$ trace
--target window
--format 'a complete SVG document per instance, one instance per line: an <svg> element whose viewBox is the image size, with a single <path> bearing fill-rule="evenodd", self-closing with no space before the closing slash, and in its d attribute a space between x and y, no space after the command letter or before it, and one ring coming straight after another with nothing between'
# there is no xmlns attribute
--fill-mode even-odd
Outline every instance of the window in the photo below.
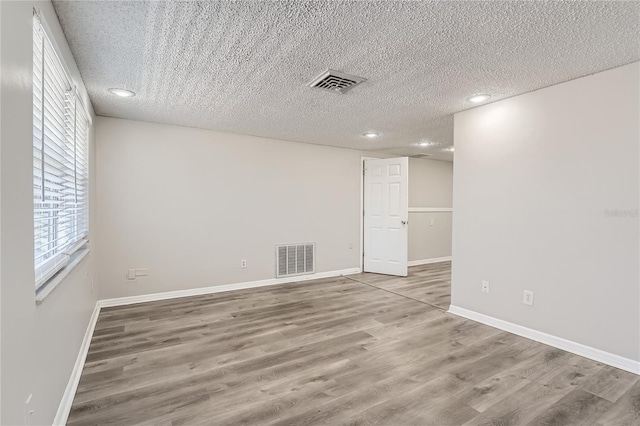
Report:
<svg viewBox="0 0 640 426"><path fill-rule="evenodd" d="M35 14L33 37L33 168L34 212L34 259L36 291L41 288L50 278L67 265L72 255L87 243L88 233L88 136L90 121L78 92L48 33L45 23Z"/></svg>

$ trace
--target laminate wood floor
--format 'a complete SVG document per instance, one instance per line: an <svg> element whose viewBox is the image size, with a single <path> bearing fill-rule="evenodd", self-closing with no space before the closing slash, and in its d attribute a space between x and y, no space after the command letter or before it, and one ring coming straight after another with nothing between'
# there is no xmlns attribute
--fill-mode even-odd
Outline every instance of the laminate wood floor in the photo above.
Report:
<svg viewBox="0 0 640 426"><path fill-rule="evenodd" d="M408 269L410 274L406 277L395 277L384 275L368 273L364 273L352 275L350 277L364 283L426 303L448 311L451 300L451 262L448 261L412 267Z"/></svg>
<svg viewBox="0 0 640 426"><path fill-rule="evenodd" d="M100 314L68 422L69 425L255 425L559 425L628 426L640 424L640 377L623 371L447 313L433 306L345 278L336 278L103 309Z"/></svg>

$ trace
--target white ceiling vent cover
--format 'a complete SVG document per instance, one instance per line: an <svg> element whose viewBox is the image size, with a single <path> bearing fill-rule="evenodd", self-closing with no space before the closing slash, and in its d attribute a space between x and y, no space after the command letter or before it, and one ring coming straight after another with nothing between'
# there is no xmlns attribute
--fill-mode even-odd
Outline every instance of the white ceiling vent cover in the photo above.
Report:
<svg viewBox="0 0 640 426"><path fill-rule="evenodd" d="M315 273L315 243L280 245L276 246L276 278Z"/></svg>
<svg viewBox="0 0 640 426"><path fill-rule="evenodd" d="M332 92L333 93L344 94L362 82L366 81L366 79L352 75L329 69L328 69L309 83L308 86Z"/></svg>

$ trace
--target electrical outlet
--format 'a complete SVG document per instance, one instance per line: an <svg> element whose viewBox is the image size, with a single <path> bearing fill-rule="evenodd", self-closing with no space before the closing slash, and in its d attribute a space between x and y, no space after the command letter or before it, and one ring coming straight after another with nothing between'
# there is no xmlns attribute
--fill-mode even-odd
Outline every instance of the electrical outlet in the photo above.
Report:
<svg viewBox="0 0 640 426"><path fill-rule="evenodd" d="M488 281L484 281L483 279L482 283L482 287L481 288L483 293L487 293L488 295L490 288L490 284Z"/></svg>
<svg viewBox="0 0 640 426"><path fill-rule="evenodd" d="M533 306L534 302L534 292L526 290L525 289L523 299L523 303L527 305Z"/></svg>
<svg viewBox="0 0 640 426"><path fill-rule="evenodd" d="M247 267L247 263L246 259L242 259L240 264L241 268L245 268Z"/></svg>
<svg viewBox="0 0 640 426"><path fill-rule="evenodd" d="M139 269L136 269L135 272L135 277L145 277L149 275L148 270L147 268L143 268Z"/></svg>
<svg viewBox="0 0 640 426"><path fill-rule="evenodd" d="M32 425L32 421L31 420L34 414L35 414L35 410L33 406L33 394L29 394L25 402L25 410L24 414L25 418L25 425Z"/></svg>

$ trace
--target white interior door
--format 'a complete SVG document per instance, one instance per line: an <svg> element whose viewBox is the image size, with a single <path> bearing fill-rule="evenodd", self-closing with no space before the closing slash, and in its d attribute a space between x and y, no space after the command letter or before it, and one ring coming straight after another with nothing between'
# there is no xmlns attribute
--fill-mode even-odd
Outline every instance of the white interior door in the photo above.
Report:
<svg viewBox="0 0 640 426"><path fill-rule="evenodd" d="M364 271L369 272L401 276L407 276L408 272L408 157L370 160L365 160L364 185Z"/></svg>

